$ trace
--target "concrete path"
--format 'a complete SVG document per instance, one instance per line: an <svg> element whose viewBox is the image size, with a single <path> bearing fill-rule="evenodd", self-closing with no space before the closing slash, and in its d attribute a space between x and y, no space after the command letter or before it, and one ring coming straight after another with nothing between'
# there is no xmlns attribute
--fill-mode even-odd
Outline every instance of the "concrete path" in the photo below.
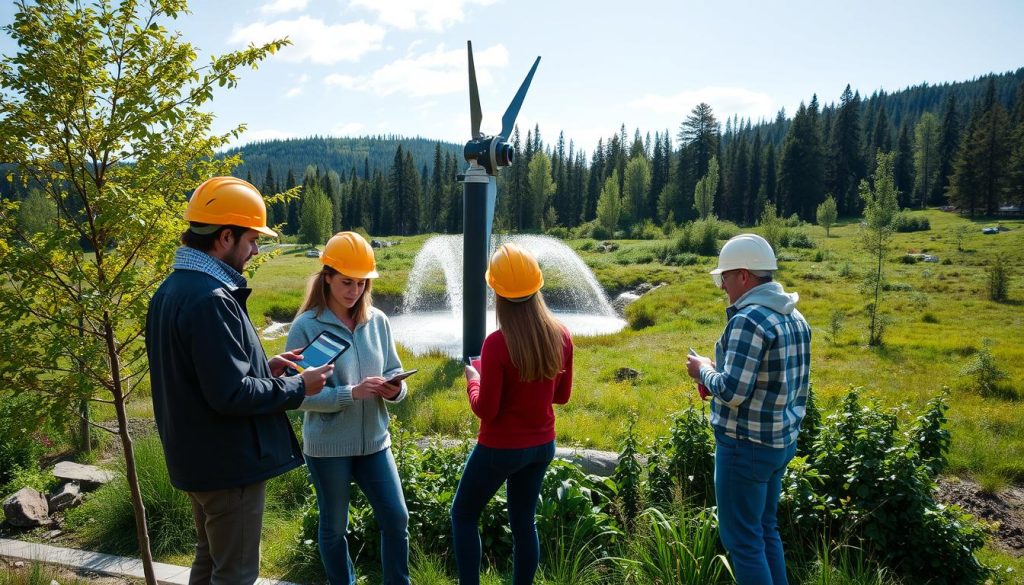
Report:
<svg viewBox="0 0 1024 585"><path fill-rule="evenodd" d="M73 569L89 571L117 577L127 577L144 580L144 573L142 562L136 559L105 554L57 547L43 544L4 539L0 539L0 556L18 560L33 561L64 566ZM158 583L169 585L187 585L190 571L189 567L184 567L162 563L153 563ZM296 585L285 581L260 579L257 585Z"/></svg>

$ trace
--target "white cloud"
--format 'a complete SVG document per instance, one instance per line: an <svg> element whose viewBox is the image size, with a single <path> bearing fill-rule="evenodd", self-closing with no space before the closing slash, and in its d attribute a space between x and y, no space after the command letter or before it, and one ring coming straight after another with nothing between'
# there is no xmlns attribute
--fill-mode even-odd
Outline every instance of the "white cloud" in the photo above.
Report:
<svg viewBox="0 0 1024 585"><path fill-rule="evenodd" d="M293 98L298 96L304 93L304 87L298 86L290 89L286 92L285 97L288 98Z"/></svg>
<svg viewBox="0 0 1024 585"><path fill-rule="evenodd" d="M710 104L719 120L735 115L756 120L762 118L773 119L777 109L773 99L767 94L737 87L706 87L695 90L690 90L667 96L648 94L641 98L633 101L629 105L634 108L682 117L688 115L696 105L702 102Z"/></svg>
<svg viewBox="0 0 1024 585"><path fill-rule="evenodd" d="M291 20L279 20L267 23L257 22L235 30L228 41L237 44L262 44L272 40L287 37L292 41L293 45L283 49L279 54L283 60L293 62L309 61L319 64L332 64L342 61L356 62L369 52L380 49L386 31L382 26L368 24L362 21L337 25L327 25L322 20L304 16Z"/></svg>
<svg viewBox="0 0 1024 585"><path fill-rule="evenodd" d="M397 60L376 70L365 79L365 86L379 96L384 96L399 93L414 97L433 96L466 91L468 83L466 53L464 49L445 50L444 45L440 45L432 52ZM503 45L499 44L477 53L473 53L478 84L483 86L492 82L493 78L490 72L492 68L504 67L508 62L508 51Z"/></svg>
<svg viewBox="0 0 1024 585"><path fill-rule="evenodd" d="M376 14L379 22L392 27L404 30L423 28L438 32L443 31L446 27L463 21L465 17L465 8L466 4L489 5L496 0L432 0L428 1L418 0L352 0L351 6L364 8Z"/></svg>
<svg viewBox="0 0 1024 585"><path fill-rule="evenodd" d="M362 123L356 122L351 122L347 123L341 124L333 128L332 134L338 136L357 136L362 135L365 127Z"/></svg>
<svg viewBox="0 0 1024 585"><path fill-rule="evenodd" d="M349 75L337 74L329 74L324 79L324 83L329 86L338 86L347 89L351 89L356 86L357 80L355 77Z"/></svg>
<svg viewBox="0 0 1024 585"><path fill-rule="evenodd" d="M259 11L264 14L280 14L289 12L302 10L306 8L308 0L273 0L260 6Z"/></svg>

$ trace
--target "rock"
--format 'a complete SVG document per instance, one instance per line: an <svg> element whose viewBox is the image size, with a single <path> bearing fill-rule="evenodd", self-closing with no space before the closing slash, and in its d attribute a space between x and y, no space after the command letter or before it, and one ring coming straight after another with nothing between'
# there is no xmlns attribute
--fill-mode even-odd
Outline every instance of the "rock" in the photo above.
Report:
<svg viewBox="0 0 1024 585"><path fill-rule="evenodd" d="M385 248L390 247L395 245L396 242L383 240L371 239L370 243L372 248Z"/></svg>
<svg viewBox="0 0 1024 585"><path fill-rule="evenodd" d="M13 566L13 567L18 569L23 568L25 567L25 563L22 561L14 561Z"/></svg>
<svg viewBox="0 0 1024 585"><path fill-rule="evenodd" d="M624 313L626 306L637 300L640 296L631 292L623 292L612 301L612 306L620 315Z"/></svg>
<svg viewBox="0 0 1024 585"><path fill-rule="evenodd" d="M604 253L611 252L615 251L619 249L619 245L614 242L604 241L596 246L595 249L598 252Z"/></svg>
<svg viewBox="0 0 1024 585"><path fill-rule="evenodd" d="M49 508L51 513L61 511L65 509L79 505L83 499L80 487L76 482L68 482L62 485L60 490L52 494L49 498Z"/></svg>
<svg viewBox="0 0 1024 585"><path fill-rule="evenodd" d="M47 540L51 540L64 533L62 532L64 531L57 529L51 530L43 534L43 539Z"/></svg>
<svg viewBox="0 0 1024 585"><path fill-rule="evenodd" d="M615 378L616 382L620 382L628 380L632 381L637 380L640 376L640 372L634 369L626 367L622 367L617 370L615 374Z"/></svg>
<svg viewBox="0 0 1024 585"><path fill-rule="evenodd" d="M77 482L84 490L88 491L96 488L114 479L115 475L113 472L101 469L97 467L89 465L84 465L68 461L63 461L56 464L53 470L53 474L59 479L66 481Z"/></svg>
<svg viewBox="0 0 1024 585"><path fill-rule="evenodd" d="M580 449L558 448L556 452L556 456L563 459L567 459L579 465L588 474L592 474L606 477L611 475L617 465L618 457L618 453L586 449Z"/></svg>
<svg viewBox="0 0 1024 585"><path fill-rule="evenodd" d="M25 487L3 501L3 510L7 523L13 526L26 528L51 524L47 500L41 493L29 487Z"/></svg>

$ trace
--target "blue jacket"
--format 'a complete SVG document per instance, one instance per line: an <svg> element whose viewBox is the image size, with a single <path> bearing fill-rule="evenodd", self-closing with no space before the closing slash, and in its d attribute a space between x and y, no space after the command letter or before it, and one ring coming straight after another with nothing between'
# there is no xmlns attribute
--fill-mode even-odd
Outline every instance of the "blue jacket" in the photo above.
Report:
<svg viewBox="0 0 1024 585"><path fill-rule="evenodd" d="M284 410L297 408L304 398L304 386L300 376L273 378L261 342L247 315L246 301L252 289L228 285L203 271L177 269L160 285L149 305L146 328L146 344L150 367L154 412L172 485L186 491L210 491L239 487L263 481L286 472L302 464L301 451Z"/></svg>

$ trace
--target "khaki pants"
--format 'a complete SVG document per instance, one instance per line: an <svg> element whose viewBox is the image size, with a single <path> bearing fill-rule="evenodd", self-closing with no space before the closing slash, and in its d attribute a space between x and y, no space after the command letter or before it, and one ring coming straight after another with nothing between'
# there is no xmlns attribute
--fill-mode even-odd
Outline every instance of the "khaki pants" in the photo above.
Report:
<svg viewBox="0 0 1024 585"><path fill-rule="evenodd" d="M187 492L191 500L197 532L197 546L189 581L189 585L250 585L258 579L260 552L260 539L265 500L265 481L238 488L205 492Z"/></svg>

